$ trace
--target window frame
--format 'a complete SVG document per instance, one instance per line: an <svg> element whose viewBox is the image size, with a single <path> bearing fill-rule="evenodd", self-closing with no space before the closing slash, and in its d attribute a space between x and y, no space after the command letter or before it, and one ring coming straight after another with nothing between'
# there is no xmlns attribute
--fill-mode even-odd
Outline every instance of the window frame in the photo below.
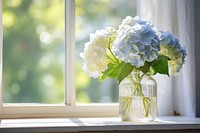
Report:
<svg viewBox="0 0 200 133"><path fill-rule="evenodd" d="M2 65L3 53L2 55L3 49L3 38L2 15L2 0L0 0L0 64L0 101L0 118L39 118L62 117L113 117L118 116L118 105L117 103L107 104L76 104L76 100L75 77L75 0L65 0L65 51L66 56L65 61L65 96L64 104L31 104L33 103L27 104L11 104L13 103L8 104L8 103L4 104L3 102L3 98L2 75Z"/></svg>

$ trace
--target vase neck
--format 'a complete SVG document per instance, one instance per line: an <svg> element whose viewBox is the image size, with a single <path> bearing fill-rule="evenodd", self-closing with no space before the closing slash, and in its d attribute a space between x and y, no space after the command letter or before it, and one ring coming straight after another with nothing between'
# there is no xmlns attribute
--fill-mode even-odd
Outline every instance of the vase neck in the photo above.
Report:
<svg viewBox="0 0 200 133"><path fill-rule="evenodd" d="M140 73L140 70L136 69L133 69L132 73L130 74L135 75L140 75L141 71Z"/></svg>

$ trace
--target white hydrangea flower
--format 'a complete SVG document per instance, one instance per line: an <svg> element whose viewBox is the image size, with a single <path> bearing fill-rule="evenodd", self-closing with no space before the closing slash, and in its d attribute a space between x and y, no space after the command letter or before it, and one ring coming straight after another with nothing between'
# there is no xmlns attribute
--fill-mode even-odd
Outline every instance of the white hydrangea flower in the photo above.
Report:
<svg viewBox="0 0 200 133"><path fill-rule="evenodd" d="M185 48L181 47L181 46L178 39L173 34L169 32L161 32L161 44L160 42L161 46L161 50L160 53L169 57L170 59L170 61L168 61L169 69L170 74L173 75L175 75L181 70L183 63L184 65L186 54L187 56Z"/></svg>
<svg viewBox="0 0 200 133"><path fill-rule="evenodd" d="M107 69L108 60L106 56L106 50L109 44L112 43L113 40L115 40L116 32L117 31L113 28L110 27L104 30L98 30L93 34L90 35L90 41L86 43L85 44L84 53L81 53L80 55L83 59L84 60L83 67L84 71L91 77L97 78L103 75L101 73Z"/></svg>
<svg viewBox="0 0 200 133"><path fill-rule="evenodd" d="M119 27L119 32L115 42L114 40L113 48L113 52L115 56L119 58L123 61L139 68L139 67L144 65L145 61L151 62L152 61L158 58L158 53L160 49L159 40L159 39L156 33L156 29L146 21L139 19L139 17L137 17L133 18L129 16L124 19L122 23Z"/></svg>

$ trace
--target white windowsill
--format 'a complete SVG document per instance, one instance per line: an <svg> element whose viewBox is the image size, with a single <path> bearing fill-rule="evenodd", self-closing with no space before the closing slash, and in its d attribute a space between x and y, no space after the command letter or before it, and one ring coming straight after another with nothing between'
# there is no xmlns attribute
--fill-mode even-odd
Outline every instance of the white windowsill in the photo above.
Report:
<svg viewBox="0 0 200 133"><path fill-rule="evenodd" d="M0 132L21 132L19 133L28 132L79 132L94 131L92 132L99 131L103 132L108 131L135 131L137 130L142 131L149 130L147 131L154 130L200 130L200 118L177 117L172 116L170 117L158 117L154 122L146 123L138 123L124 122L119 119L121 118L66 118L53 118L31 119L5 119L1 120L0 128Z"/></svg>

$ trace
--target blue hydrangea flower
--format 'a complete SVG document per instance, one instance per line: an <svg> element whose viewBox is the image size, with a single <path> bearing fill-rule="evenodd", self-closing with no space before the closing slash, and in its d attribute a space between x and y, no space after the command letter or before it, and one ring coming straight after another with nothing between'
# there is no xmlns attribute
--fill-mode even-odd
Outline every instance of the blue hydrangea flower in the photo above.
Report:
<svg viewBox="0 0 200 133"><path fill-rule="evenodd" d="M179 41L176 36L175 37L172 33L168 32L159 32L161 33L160 40L161 38L160 46L161 44L161 49L160 53L169 57L170 59L169 63L168 61L169 69L170 74L174 75L181 70L183 64L184 64L186 56L187 56L186 49L180 45Z"/></svg>
<svg viewBox="0 0 200 133"><path fill-rule="evenodd" d="M158 53L160 49L159 38L156 33L157 33L156 29L148 22L143 20L138 17L133 18L129 16L128 15L123 21L121 25L119 26L118 35L116 39L113 44L113 52L115 56L119 58L123 61L137 67L138 68L144 65L145 61L151 62L152 61L158 57Z"/></svg>

